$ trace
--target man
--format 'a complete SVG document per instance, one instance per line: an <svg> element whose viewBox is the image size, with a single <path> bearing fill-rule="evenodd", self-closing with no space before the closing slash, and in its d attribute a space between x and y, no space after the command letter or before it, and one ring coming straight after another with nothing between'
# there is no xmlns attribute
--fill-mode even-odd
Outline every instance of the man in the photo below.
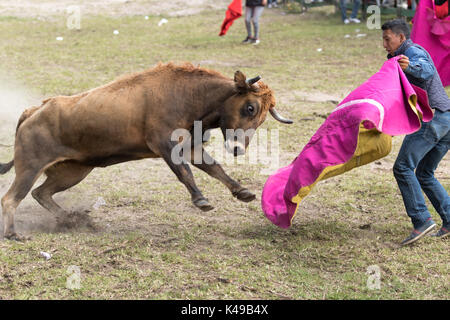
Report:
<svg viewBox="0 0 450 320"><path fill-rule="evenodd" d="M399 64L410 82L423 89L427 92L430 105L434 110L433 120L427 123L423 122L420 130L405 137L393 169L395 177L402 195L407 214L411 218L414 228L411 234L400 244L405 245L413 243L431 231L436 225L427 209L421 189L423 190L442 219L443 227L432 236L444 238L450 234L450 197L445 189L434 176L434 172L449 149L450 143L450 100L447 95L431 58L427 51L409 39L409 28L405 21L397 19L385 23L382 27L383 33L383 45L388 53L388 58L400 55Z"/></svg>

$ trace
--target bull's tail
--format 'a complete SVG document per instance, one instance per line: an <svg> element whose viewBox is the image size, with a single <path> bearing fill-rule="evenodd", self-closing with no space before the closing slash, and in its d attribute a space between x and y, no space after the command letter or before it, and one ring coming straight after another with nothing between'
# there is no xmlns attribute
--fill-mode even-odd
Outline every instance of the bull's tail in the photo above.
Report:
<svg viewBox="0 0 450 320"><path fill-rule="evenodd" d="M0 165L0 174L4 174L11 170L11 169L14 165L14 160L11 160L10 162L2 164L1 162Z"/></svg>

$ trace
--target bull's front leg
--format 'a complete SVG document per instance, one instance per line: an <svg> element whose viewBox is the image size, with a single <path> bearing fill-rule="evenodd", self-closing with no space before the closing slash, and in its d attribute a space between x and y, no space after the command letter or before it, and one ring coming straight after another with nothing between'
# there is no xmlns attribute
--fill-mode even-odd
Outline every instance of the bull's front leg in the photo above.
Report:
<svg viewBox="0 0 450 320"><path fill-rule="evenodd" d="M196 185L194 179L192 172L189 166L186 162L174 161L172 158L172 150L176 143L166 143L160 150L161 155L165 161L178 178L187 188L191 195L192 201L194 205L203 211L208 211L213 209L214 207L210 205L207 199L203 196L201 192Z"/></svg>
<svg viewBox="0 0 450 320"><path fill-rule="evenodd" d="M249 202L255 199L255 195L245 188L241 186L238 182L234 180L225 173L223 169L217 161L210 156L202 147L201 149L202 155L195 154L195 148L191 148L191 163L196 167L222 182L231 192L233 196L240 200L245 202ZM195 159L202 159L196 163ZM196 152L200 152L200 148L198 148Z"/></svg>

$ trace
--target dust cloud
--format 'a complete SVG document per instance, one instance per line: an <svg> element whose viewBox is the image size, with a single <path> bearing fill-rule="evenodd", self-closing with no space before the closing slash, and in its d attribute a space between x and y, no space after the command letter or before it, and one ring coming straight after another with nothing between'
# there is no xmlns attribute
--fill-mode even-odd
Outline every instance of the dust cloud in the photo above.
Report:
<svg viewBox="0 0 450 320"><path fill-rule="evenodd" d="M14 79L8 78L5 76L0 76L0 147L4 147L4 145L12 145L14 141L15 129L18 120L22 112L27 108L34 105L40 105L40 101L32 91L18 84Z"/></svg>

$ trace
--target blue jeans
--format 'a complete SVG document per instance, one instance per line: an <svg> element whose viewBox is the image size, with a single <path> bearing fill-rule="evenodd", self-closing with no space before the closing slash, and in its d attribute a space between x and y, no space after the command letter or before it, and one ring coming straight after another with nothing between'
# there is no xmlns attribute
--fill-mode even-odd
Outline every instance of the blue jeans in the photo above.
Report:
<svg viewBox="0 0 450 320"><path fill-rule="evenodd" d="M430 217L421 188L432 204L443 220L443 225L447 227L450 226L450 198L447 192L435 177L434 172L440 162L446 154L450 146L450 111L443 112L436 109L433 119L429 123L422 122L422 126L419 131L406 136L401 147L393 168L394 175L400 189L408 216L410 217L415 228L420 227Z"/></svg>
<svg viewBox="0 0 450 320"><path fill-rule="evenodd" d="M351 18L356 18L359 8L360 4L360 0L354 0L353 8L352 11ZM347 19L345 3L347 2L344 0L340 0L340 4L341 10L342 18L343 22L346 18Z"/></svg>

